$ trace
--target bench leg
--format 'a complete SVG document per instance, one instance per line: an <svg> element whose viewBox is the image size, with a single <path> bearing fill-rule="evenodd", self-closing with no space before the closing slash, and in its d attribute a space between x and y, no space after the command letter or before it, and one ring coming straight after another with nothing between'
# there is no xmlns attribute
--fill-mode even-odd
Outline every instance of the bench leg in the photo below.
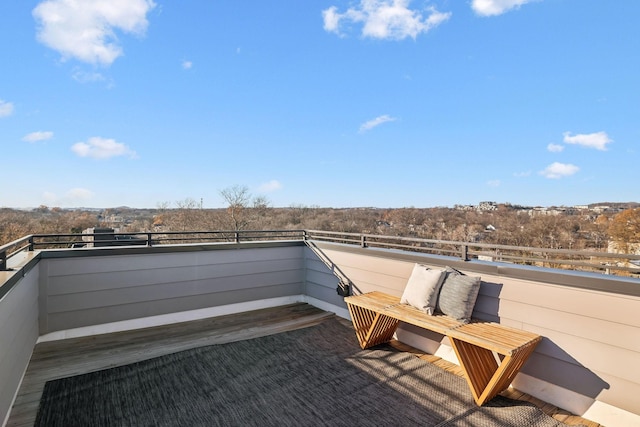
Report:
<svg viewBox="0 0 640 427"><path fill-rule="evenodd" d="M387 342L391 340L396 330L399 323L397 319L357 306L347 304L360 346L364 349Z"/></svg>
<svg viewBox="0 0 640 427"><path fill-rule="evenodd" d="M516 351L511 355L505 355L498 364L493 352L469 343L449 337L465 375L466 379L471 390L476 404L480 406L490 400L509 386L530 354L535 349L535 344L524 346Z"/></svg>

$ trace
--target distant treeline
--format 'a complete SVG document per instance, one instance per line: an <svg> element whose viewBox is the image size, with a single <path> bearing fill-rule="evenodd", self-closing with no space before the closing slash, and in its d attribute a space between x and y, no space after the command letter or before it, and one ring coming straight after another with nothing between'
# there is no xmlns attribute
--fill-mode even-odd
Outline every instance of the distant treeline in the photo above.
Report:
<svg viewBox="0 0 640 427"><path fill-rule="evenodd" d="M619 233L614 226L620 209L617 205L615 211L596 213L590 210L570 214L555 210L536 212L507 205L498 205L495 210L459 209L442 207L430 208L327 208L300 205L283 208L272 208L266 203L241 203L222 209L203 209L192 203L184 203L175 208L140 209L124 207L99 210L93 209L66 209L42 207L30 210L0 209L0 245L30 234L56 234L79 233L90 227L111 227L123 232L148 232L245 229L246 230L306 229L401 236L409 236L433 239L490 243L518 246L605 250L611 237L619 239L619 235L611 236L611 232ZM640 215L639 208L625 210ZM631 233L626 239L635 239Z"/></svg>

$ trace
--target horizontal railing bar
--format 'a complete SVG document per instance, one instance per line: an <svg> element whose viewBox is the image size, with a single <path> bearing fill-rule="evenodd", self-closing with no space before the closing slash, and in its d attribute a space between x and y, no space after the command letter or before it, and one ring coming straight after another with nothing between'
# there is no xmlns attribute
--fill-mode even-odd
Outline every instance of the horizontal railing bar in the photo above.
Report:
<svg viewBox="0 0 640 427"><path fill-rule="evenodd" d="M331 231L295 229L293 230L216 230L212 231L192 230L156 232L134 232L50 234L36 234L23 237L0 247L0 269L7 269L7 259L22 251L43 248L102 246L152 246L172 244L235 242L265 240L314 240L377 248L396 249L438 255L453 256L464 260L488 258L496 262L545 266L568 267L581 270L588 269L601 272L619 271L640 274L640 267L619 265L640 259L640 255L566 249L500 245L487 243L454 241L397 236Z"/></svg>
<svg viewBox="0 0 640 427"><path fill-rule="evenodd" d="M311 239L342 243L351 242L364 247L378 247L402 249L418 252L457 255L466 260L475 257L487 256L492 258L495 262L527 263L540 266L568 266L600 272L605 271L622 271L640 275L640 267L629 267L616 265L615 262L627 262L640 259L640 255L634 254L620 254L604 252L553 248L543 248L520 246L513 246L474 242L449 241L396 236L363 234L343 232L308 230L307 235ZM415 245L406 245L398 242L411 242ZM609 260L611 264L597 261ZM561 258L556 258L557 255L565 255ZM445 247L452 245L455 249Z"/></svg>
<svg viewBox="0 0 640 427"><path fill-rule="evenodd" d="M604 252L551 248L545 248L522 246L514 246L474 242L452 241L429 239L401 237L402 236L392 236L361 234L352 233L326 232L323 231L318 233L338 235L341 236L363 236L367 239L367 243L372 241L369 239L389 239L401 241L409 241L425 243L464 245L473 248L484 248L529 251L534 252L564 254L577 255L588 257L593 256L600 257L605 256L608 258L634 259L640 260L640 255L636 254L620 254ZM316 231L308 231L309 234L316 233Z"/></svg>
<svg viewBox="0 0 640 427"><path fill-rule="evenodd" d="M8 264L8 260L19 253L31 249L31 235L28 235L21 238L15 240L4 245L0 246L0 271L5 271L9 269Z"/></svg>
<svg viewBox="0 0 640 427"><path fill-rule="evenodd" d="M367 246L372 246L390 248L418 250L422 252L427 252L450 253L455 253L459 254L461 250L457 249L433 248L407 245L397 244L382 242L372 242L367 240Z"/></svg>
<svg viewBox="0 0 640 427"><path fill-rule="evenodd" d="M327 231L307 230L308 234L318 233L331 235L346 236L353 236L358 237L363 236L367 239L390 239L400 241L408 241L438 244L444 244L465 245L469 247L480 248L515 250L531 251L547 253L568 254L580 254L586 256L601 256L605 253L607 258L616 258L640 260L640 254L620 254L592 251L577 250L556 248L545 248L522 246L514 246L497 244L474 242L453 241L396 236L335 232Z"/></svg>

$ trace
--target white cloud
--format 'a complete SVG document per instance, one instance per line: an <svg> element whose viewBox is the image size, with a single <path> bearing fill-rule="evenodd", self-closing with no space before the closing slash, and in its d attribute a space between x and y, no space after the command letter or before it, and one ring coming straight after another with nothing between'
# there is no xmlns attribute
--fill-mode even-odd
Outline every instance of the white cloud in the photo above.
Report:
<svg viewBox="0 0 640 427"><path fill-rule="evenodd" d="M487 185L491 187L499 187L501 185L501 181L499 180L491 180L487 182Z"/></svg>
<svg viewBox="0 0 640 427"><path fill-rule="evenodd" d="M527 177L531 175L531 171L525 171L523 172L517 172L513 174L515 176L513 177L520 178Z"/></svg>
<svg viewBox="0 0 640 427"><path fill-rule="evenodd" d="M279 181L275 180L271 180L271 181L261 184L258 188L260 192L267 193L276 191L281 189L282 185Z"/></svg>
<svg viewBox="0 0 640 427"><path fill-rule="evenodd" d="M534 0L473 0L471 7L478 15L485 16L493 16L500 15L512 9L517 8Z"/></svg>
<svg viewBox="0 0 640 427"><path fill-rule="evenodd" d="M186 60L182 62L182 68L186 70L192 69L193 65L192 61L191 61Z"/></svg>
<svg viewBox="0 0 640 427"><path fill-rule="evenodd" d="M424 10L424 14L418 10L409 8L410 0L360 0L359 4L340 14L336 6L332 6L322 12L325 31L342 35L341 29L350 23L362 24L361 36L379 39L401 40L409 37L415 39L419 34L427 32L450 18L451 13L442 13L431 7Z"/></svg>
<svg viewBox="0 0 640 427"><path fill-rule="evenodd" d="M123 53L115 30L140 35L144 34L148 25L146 14L156 6L153 0L46 0L39 3L34 9L32 13L38 24L37 38L43 44L59 52L63 59L74 58L87 63L109 65Z"/></svg>
<svg viewBox="0 0 640 427"><path fill-rule="evenodd" d="M5 117L9 116L13 113L14 109L14 107L12 103L1 100L0 101L0 117Z"/></svg>
<svg viewBox="0 0 640 427"><path fill-rule="evenodd" d="M557 144L550 143L547 147L547 150L551 152L561 152L563 151L565 147L561 145Z"/></svg>
<svg viewBox="0 0 640 427"><path fill-rule="evenodd" d="M53 203L57 202L58 198L56 194L52 192L44 192L43 195L43 199L48 203Z"/></svg>
<svg viewBox="0 0 640 427"><path fill-rule="evenodd" d="M332 5L331 7L322 11L322 19L324 23L323 27L325 31L332 33L340 33L340 20L342 17L342 15L338 13L338 8Z"/></svg>
<svg viewBox="0 0 640 427"><path fill-rule="evenodd" d="M337 6L332 6L327 9L322 11L322 14L324 23L323 28L328 32L334 32L339 33L340 21L343 16L337 12Z"/></svg>
<svg viewBox="0 0 640 427"><path fill-rule="evenodd" d="M365 132L374 128L382 124L387 122L391 122L396 120L397 119L388 115L383 115L375 118L364 123L360 126L359 131L360 133Z"/></svg>
<svg viewBox="0 0 640 427"><path fill-rule="evenodd" d="M38 132L33 132L26 135L21 140L32 143L45 140L51 139L53 136L53 132L49 131L36 131Z"/></svg>
<svg viewBox="0 0 640 427"><path fill-rule="evenodd" d="M554 162L542 171L541 170L540 174L547 178L554 179L558 179L564 177L573 175L579 171L579 167L571 164L565 164L557 162Z"/></svg>
<svg viewBox="0 0 640 427"><path fill-rule="evenodd" d="M606 145L614 141L605 132L601 131L596 133L586 134L577 134L572 137L570 132L564 132L564 142L568 144L574 144L589 148L594 148L598 150L604 151L608 150L607 149Z"/></svg>
<svg viewBox="0 0 640 427"><path fill-rule="evenodd" d="M66 193L66 197L72 200L72 201L85 200L91 199L93 197L94 193L87 189L81 188L73 188Z"/></svg>
<svg viewBox="0 0 640 427"><path fill-rule="evenodd" d="M93 71L92 72L88 72L78 69L73 70L72 78L81 83L90 83L101 82L106 80L104 76L101 73Z"/></svg>
<svg viewBox="0 0 640 427"><path fill-rule="evenodd" d="M71 147L72 151L81 157L89 157L97 159L106 159L118 156L128 156L131 158L136 158L136 153L124 144L116 142L114 139L109 139L98 137L92 137L86 142L78 142Z"/></svg>
<svg viewBox="0 0 640 427"><path fill-rule="evenodd" d="M94 197L94 193L88 189L82 188L72 188L66 192L62 198L53 192L44 192L42 196L46 204L52 205L53 204L63 206L71 206L77 203L92 199Z"/></svg>

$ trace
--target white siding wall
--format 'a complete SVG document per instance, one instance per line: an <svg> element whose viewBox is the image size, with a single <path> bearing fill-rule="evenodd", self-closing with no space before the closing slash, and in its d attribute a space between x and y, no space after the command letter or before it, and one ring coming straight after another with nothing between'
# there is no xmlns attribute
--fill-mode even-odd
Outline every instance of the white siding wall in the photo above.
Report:
<svg viewBox="0 0 640 427"><path fill-rule="evenodd" d="M293 246L183 252L59 258L45 258L40 263L41 274L40 287L41 300L40 311L40 334L49 332L138 318L278 297L303 294L304 285L304 266L302 261L305 247Z"/></svg>
<svg viewBox="0 0 640 427"><path fill-rule="evenodd" d="M0 300L0 425L3 425L11 407L14 397L27 366L34 346L38 337L38 268L33 268ZM21 274L20 270L12 274ZM9 275L3 271L3 275Z"/></svg>
<svg viewBox="0 0 640 427"><path fill-rule="evenodd" d="M346 310L346 305L342 297L338 295L337 290L339 280L332 270L330 265L325 264L311 249L307 248L305 252L306 281L305 294L310 297L338 307Z"/></svg>

